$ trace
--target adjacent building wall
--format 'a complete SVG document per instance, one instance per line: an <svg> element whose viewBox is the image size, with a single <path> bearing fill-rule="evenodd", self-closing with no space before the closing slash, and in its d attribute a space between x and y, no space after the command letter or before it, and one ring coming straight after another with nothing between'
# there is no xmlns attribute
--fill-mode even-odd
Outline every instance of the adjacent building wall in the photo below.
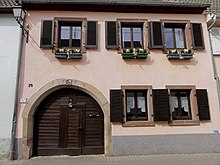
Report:
<svg viewBox="0 0 220 165"><path fill-rule="evenodd" d="M0 119L0 159L8 156L10 148L10 142L12 126L12 121L14 109L15 96L16 90L17 73L18 61L20 46L20 29L12 14L0 14L0 46L1 44L0 53L0 114L1 112Z"/></svg>

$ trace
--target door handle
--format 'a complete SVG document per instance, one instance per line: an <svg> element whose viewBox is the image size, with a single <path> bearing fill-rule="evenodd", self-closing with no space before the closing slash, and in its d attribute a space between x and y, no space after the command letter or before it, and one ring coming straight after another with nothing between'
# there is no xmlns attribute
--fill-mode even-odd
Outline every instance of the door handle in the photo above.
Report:
<svg viewBox="0 0 220 165"><path fill-rule="evenodd" d="M80 126L79 125L78 130L83 130L83 128L84 127Z"/></svg>
<svg viewBox="0 0 220 165"><path fill-rule="evenodd" d="M99 117L99 114L89 114L90 119L91 118L94 118Z"/></svg>

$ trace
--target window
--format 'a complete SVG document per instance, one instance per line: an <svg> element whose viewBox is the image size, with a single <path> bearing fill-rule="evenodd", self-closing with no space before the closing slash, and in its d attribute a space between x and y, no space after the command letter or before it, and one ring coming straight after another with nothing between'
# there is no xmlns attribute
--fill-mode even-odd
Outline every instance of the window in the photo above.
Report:
<svg viewBox="0 0 220 165"><path fill-rule="evenodd" d="M142 26L144 25L135 25L131 26L122 24L122 33L121 31L122 35L122 40L121 38L122 44L122 48L142 48L143 46L143 41L142 36L143 38Z"/></svg>
<svg viewBox="0 0 220 165"><path fill-rule="evenodd" d="M98 31L97 27L98 23L97 21L87 21L86 18L65 18L55 17L54 20L42 20L41 32L40 45L41 48L60 48L69 49L67 48L74 49L81 49L84 53L86 50L86 48L95 48L95 50L98 46Z"/></svg>
<svg viewBox="0 0 220 165"><path fill-rule="evenodd" d="M185 48L185 34L184 30L185 24L165 24L164 30L164 34L165 38L166 48L171 49L181 49Z"/></svg>
<svg viewBox="0 0 220 165"><path fill-rule="evenodd" d="M119 89L114 89L110 90L110 118L111 122L122 122L124 127L125 126L152 126L154 125L153 118L153 109L152 90L152 86L148 85L124 85Z"/></svg>
<svg viewBox="0 0 220 165"><path fill-rule="evenodd" d="M210 30L211 36L212 46L213 50L213 54L220 54L220 46L219 48L220 42L220 28L219 27L215 27Z"/></svg>
<svg viewBox="0 0 220 165"><path fill-rule="evenodd" d="M172 114L172 119L175 120L188 119L192 119L191 115L190 100L190 90L170 90L170 107Z"/></svg>
<svg viewBox="0 0 220 165"><path fill-rule="evenodd" d="M150 30L150 34L149 38L150 40L149 44L150 48L161 49L191 49L193 46L193 49L204 49L203 32L202 24L200 23L190 23L190 21L185 21L181 20L177 21L167 20L160 20L162 21L154 22L150 22L149 26Z"/></svg>
<svg viewBox="0 0 220 165"><path fill-rule="evenodd" d="M82 44L82 23L80 22L59 22L59 40L58 42L59 48L66 48L64 47L71 48L80 48Z"/></svg>
<svg viewBox="0 0 220 165"><path fill-rule="evenodd" d="M147 100L146 102L147 91L145 90L126 90L126 115L127 121L138 120L146 120L148 119L147 110Z"/></svg>
<svg viewBox="0 0 220 165"><path fill-rule="evenodd" d="M114 89L110 90L110 122L119 122L123 123L123 126L153 126L157 122L163 122L168 123L172 125L196 125L200 124L199 120L203 121L210 120L209 104L208 99L208 93L207 89L198 89L193 85L167 85L165 89L152 89L152 86L148 85L144 85L140 86L136 85L130 86L122 86L121 89Z"/></svg>
<svg viewBox="0 0 220 165"><path fill-rule="evenodd" d="M208 94L206 89L198 89L193 85L184 85L186 86L178 85L168 85L167 84L166 89L153 89L153 98L154 120L155 122L160 121L167 121L172 125L197 125L199 124L199 120L210 120L209 106L208 99Z"/></svg>
<svg viewBox="0 0 220 165"><path fill-rule="evenodd" d="M121 53L123 48L124 49L129 49L138 48L147 49L148 47L148 23L146 19L117 19L117 21L106 21L106 30L105 28L106 39L105 44L106 42L106 49L118 49L119 53Z"/></svg>

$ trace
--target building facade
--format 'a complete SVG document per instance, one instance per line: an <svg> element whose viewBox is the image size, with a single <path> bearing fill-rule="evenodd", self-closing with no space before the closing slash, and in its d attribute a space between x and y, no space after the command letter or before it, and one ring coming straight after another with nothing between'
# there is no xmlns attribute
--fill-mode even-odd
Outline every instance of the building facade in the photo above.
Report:
<svg viewBox="0 0 220 165"><path fill-rule="evenodd" d="M22 37L20 28L13 16L12 7L15 6L15 2L11 0L5 1L0 1L0 34L1 38L0 43L1 43L0 64L0 95L1 93L0 100L0 111L2 115L0 115L0 159L3 158L8 157L10 152L11 139L12 133L11 134L12 128L13 118L16 107L15 103L17 102L15 96L17 92L18 74L18 69L20 50L21 43L20 41Z"/></svg>
<svg viewBox="0 0 220 165"><path fill-rule="evenodd" d="M29 31L29 41L23 44L21 72L20 77L18 118L16 140L18 157L28 158L40 155L70 155L93 154L118 155L145 154L218 152L220 122L218 119L220 114L213 69L210 45L205 17L202 12L210 5L205 4L157 1L159 2L149 1L142 2L130 1L71 1L64 3L60 1L54 1L22 0L23 9L27 12L25 24Z"/></svg>

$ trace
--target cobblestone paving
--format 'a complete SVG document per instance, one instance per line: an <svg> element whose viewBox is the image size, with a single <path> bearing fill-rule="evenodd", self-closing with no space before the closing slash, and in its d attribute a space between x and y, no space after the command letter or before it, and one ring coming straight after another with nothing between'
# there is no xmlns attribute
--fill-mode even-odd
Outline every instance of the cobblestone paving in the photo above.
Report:
<svg viewBox="0 0 220 165"><path fill-rule="evenodd" d="M0 160L0 164L3 165L220 165L220 153L213 153L211 154L181 154L159 155L151 155L129 156L112 156L108 157L100 155L96 156L64 156L42 157L38 157L32 158L28 160L19 160L11 161L4 159L6 160Z"/></svg>

